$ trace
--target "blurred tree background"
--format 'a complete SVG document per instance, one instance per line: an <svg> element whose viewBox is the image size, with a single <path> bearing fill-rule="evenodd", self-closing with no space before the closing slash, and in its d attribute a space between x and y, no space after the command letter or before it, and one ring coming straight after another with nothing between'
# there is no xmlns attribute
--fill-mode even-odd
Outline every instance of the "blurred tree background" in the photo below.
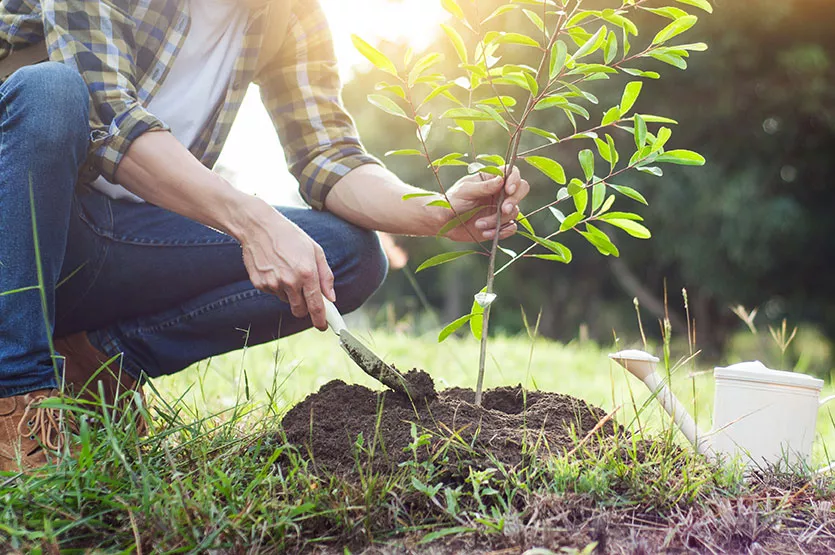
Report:
<svg viewBox="0 0 835 555"><path fill-rule="evenodd" d="M639 66L643 69L663 69L661 81L647 80L635 110L678 119L671 148L692 148L709 160L704 168L667 166L661 179L633 172L617 182L637 188L647 197L650 207L637 207L655 236L648 242L617 235L620 259L603 258L583 240L567 241L576 256L570 265L534 260L518 264L497 279L497 291L504 310L495 311L493 327L500 332L515 333L524 329L518 305L534 320L541 309L540 334L563 341L577 338L581 328L592 339L611 342L613 329L627 341L638 337L633 298L639 297L647 333L658 331L650 322L663 315L665 285L674 335L686 336L686 319L681 290L687 288L691 318L695 319L699 347L714 357L722 353L731 334L745 327L728 306L759 307L758 325L776 325L783 319L816 327L829 340L835 339L835 295L832 290L835 220L830 213L835 205L835 33L835 4L829 0L714 0L714 15L700 14L700 23L684 37L686 42L707 41L710 51L692 56L686 73L652 60ZM416 288L408 270L393 272L376 301L401 318L422 308L421 294L445 323L465 313L483 282L485 260L469 258L416 275ZM366 98L381 74L360 74L346 86L345 102L356 119L366 146L406 181L436 191L430 172L412 159L383 157L390 149L415 147L414 130L368 105ZM440 241L400 239L411 255L410 268L446 248ZM598 82L594 90L604 107L617 103L626 78ZM524 167L539 206L556 192L538 172ZM576 147L557 145L548 150L568 167L576 157ZM442 35L434 49L446 52L447 65L457 58ZM563 121L540 121L534 125L554 131L567 128ZM402 47L389 44L382 49L402 60ZM481 146L480 151L497 151L504 138L497 134L491 149ZM479 10L488 14L494 2L478 0ZM611 7L611 2L588 0L583 6ZM446 169L450 185L458 176ZM448 132L441 140L460 141ZM645 12L645 20L659 17ZM445 143L446 152L458 148Z"/></svg>

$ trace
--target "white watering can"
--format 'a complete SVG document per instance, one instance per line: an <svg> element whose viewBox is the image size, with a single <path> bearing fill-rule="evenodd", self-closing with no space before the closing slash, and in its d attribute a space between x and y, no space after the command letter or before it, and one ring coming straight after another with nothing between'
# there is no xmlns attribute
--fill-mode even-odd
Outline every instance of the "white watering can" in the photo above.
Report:
<svg viewBox="0 0 835 555"><path fill-rule="evenodd" d="M729 458L740 457L748 467L769 463L775 465L804 463L808 462L816 432L818 410L829 402L835 400L835 396L819 400L824 381L802 374L768 369L759 361L745 362L714 370L715 388L713 431L707 434L700 431L691 416L670 390L656 371L659 359L648 353L637 350L628 350L608 355L645 384L698 452L713 457L723 454ZM835 470L835 464L819 471Z"/></svg>

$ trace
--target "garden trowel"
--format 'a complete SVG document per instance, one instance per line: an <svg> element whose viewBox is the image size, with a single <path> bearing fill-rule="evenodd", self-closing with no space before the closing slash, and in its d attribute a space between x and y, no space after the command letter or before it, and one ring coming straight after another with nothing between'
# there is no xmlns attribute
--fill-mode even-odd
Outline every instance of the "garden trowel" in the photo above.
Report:
<svg viewBox="0 0 835 555"><path fill-rule="evenodd" d="M387 364L378 356L361 342L348 330L342 317L335 305L327 299L323 297L326 310L326 317L329 327L339 337L341 346L356 364L367 374L392 390L411 398L412 396L405 378L399 371Z"/></svg>

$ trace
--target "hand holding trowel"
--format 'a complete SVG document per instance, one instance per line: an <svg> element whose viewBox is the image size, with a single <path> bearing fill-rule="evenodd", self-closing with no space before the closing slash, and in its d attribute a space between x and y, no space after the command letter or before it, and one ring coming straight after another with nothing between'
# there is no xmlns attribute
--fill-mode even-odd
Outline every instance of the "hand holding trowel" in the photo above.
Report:
<svg viewBox="0 0 835 555"><path fill-rule="evenodd" d="M349 332L342 317L334 304L326 298L323 298L326 310L326 319L331 330L339 336L341 346L361 369L370 376L396 392L415 400L404 376L394 368L386 363L358 340L354 335Z"/></svg>

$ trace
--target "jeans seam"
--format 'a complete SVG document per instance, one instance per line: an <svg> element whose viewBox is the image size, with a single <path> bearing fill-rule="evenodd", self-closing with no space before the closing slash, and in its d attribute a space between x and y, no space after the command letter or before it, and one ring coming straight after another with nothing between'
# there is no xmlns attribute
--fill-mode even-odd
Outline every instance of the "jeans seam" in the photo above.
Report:
<svg viewBox="0 0 835 555"><path fill-rule="evenodd" d="M131 337L149 335L153 334L208 313L212 311L229 305L235 302L263 294L259 291L253 288L236 294L223 297L212 302L201 306L186 313L176 317L154 325L146 327L140 327L123 335L126 339Z"/></svg>

